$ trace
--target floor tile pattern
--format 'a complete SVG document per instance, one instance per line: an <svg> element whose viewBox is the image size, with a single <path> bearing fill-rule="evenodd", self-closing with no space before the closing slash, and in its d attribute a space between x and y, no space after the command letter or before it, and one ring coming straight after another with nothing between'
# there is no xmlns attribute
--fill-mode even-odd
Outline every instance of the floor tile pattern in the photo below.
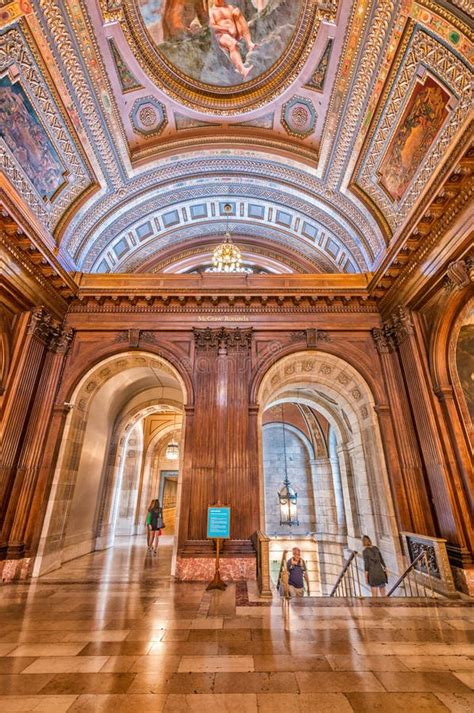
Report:
<svg viewBox="0 0 474 713"><path fill-rule="evenodd" d="M157 557L147 555L141 542L122 543L110 550L81 557L31 584L5 584L0 593L0 710L4 713L119 713L131 711L135 713L352 713L472 713L474 708L474 607L467 602L384 602L313 600L291 605L288 615L277 600L269 605L256 606L255 584L229 586L225 592L207 592L201 583L176 583L169 577L171 545L164 537Z"/></svg>

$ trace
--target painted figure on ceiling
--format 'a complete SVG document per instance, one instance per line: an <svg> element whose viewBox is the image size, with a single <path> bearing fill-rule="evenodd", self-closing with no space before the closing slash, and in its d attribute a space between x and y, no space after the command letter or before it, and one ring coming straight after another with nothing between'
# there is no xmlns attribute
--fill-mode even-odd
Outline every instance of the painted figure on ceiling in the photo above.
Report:
<svg viewBox="0 0 474 713"><path fill-rule="evenodd" d="M153 44L166 61L181 74L216 87L234 86L259 77L284 55L298 24L305 5L301 0L137 0L143 23Z"/></svg>
<svg viewBox="0 0 474 713"><path fill-rule="evenodd" d="M210 26L214 33L220 47L227 53L234 68L238 72L245 78L253 68L253 65L245 65L242 59L238 42L243 39L250 53L256 46L252 41L248 24L242 13L238 8L227 4L226 0L215 0L215 4L210 13Z"/></svg>
<svg viewBox="0 0 474 713"><path fill-rule="evenodd" d="M401 199L411 182L434 141L448 114L447 103L451 96L433 79L429 77L424 84L417 84L408 103L402 119L383 161L380 172L382 183L391 196L397 200Z"/></svg>
<svg viewBox="0 0 474 713"><path fill-rule="evenodd" d="M163 12L163 18L162 22L163 30L163 37L165 41L173 40L178 38L182 38L193 32L193 25L196 29L207 25L209 21L208 6L208 0L165 0Z"/></svg>

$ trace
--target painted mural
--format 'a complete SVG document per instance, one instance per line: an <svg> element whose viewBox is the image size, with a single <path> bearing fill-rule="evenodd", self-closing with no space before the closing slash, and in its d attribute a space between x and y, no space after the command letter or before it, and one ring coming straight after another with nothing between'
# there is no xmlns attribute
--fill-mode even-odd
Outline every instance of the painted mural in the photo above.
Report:
<svg viewBox="0 0 474 713"><path fill-rule="evenodd" d="M305 0L201 0L138 0L143 21L154 43L167 60L187 76L207 84L222 87L239 85L257 78L282 57L296 28Z"/></svg>
<svg viewBox="0 0 474 713"><path fill-rule="evenodd" d="M428 152L442 126L448 114L447 105L451 97L449 93L438 84L435 80L428 76L424 82L417 82L387 151L382 160L379 170L379 179L380 183L393 200L400 200L414 178L415 174Z"/></svg>
<svg viewBox="0 0 474 713"><path fill-rule="evenodd" d="M472 423L474 423L474 308L471 308L460 330L456 348L456 363L459 380L468 409Z"/></svg>
<svg viewBox="0 0 474 713"><path fill-rule="evenodd" d="M43 199L50 199L64 183L66 170L61 161L59 156L23 88L19 82L12 83L7 75L0 79L0 136L5 142L19 164Z"/></svg>

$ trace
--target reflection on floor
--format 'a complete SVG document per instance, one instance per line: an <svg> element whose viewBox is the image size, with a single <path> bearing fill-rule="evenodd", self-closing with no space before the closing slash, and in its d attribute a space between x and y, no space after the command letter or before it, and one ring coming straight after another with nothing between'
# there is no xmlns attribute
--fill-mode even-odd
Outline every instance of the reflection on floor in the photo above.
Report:
<svg viewBox="0 0 474 713"><path fill-rule="evenodd" d="M233 585L224 592L206 593L203 584L180 584L170 581L171 538L163 538L157 558L146 554L144 544L128 543L77 559L31 585L8 585L2 588L0 615L0 710L4 713L34 711L43 713L94 712L239 713L379 713L468 713L474 710L474 608L465 604L412 607L400 605L395 607L348 606L321 599L318 606L292 607L286 630L279 601L268 607L241 606ZM249 586L249 601L256 599Z"/></svg>

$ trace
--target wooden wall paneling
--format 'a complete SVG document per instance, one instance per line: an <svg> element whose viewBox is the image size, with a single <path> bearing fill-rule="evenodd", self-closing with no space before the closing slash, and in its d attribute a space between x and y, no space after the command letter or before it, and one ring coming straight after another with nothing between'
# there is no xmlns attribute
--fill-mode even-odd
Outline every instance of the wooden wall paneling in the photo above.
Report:
<svg viewBox="0 0 474 713"><path fill-rule="evenodd" d="M7 559L18 559L29 553L29 543L25 537L30 522L39 508L33 504L37 493L37 482L44 445L50 423L52 409L65 356L72 338L72 332L58 329L52 337L43 365L31 409L29 419L17 468L17 474L4 525L2 536L6 538L9 530L9 537Z"/></svg>
<svg viewBox="0 0 474 713"><path fill-rule="evenodd" d="M9 386L4 399L0 429L0 440L2 444L2 453L0 465L0 509L2 528L0 547L0 555L4 557L7 549L9 532L4 532L3 528L9 500L13 487L17 461L22 444L33 398L46 354L46 348L51 335L52 318L44 309L40 308L23 318L21 328L22 337L18 341L12 365Z"/></svg>
<svg viewBox="0 0 474 713"><path fill-rule="evenodd" d="M379 355L390 406L390 413L396 444L396 448L387 456L387 464L396 481L394 496L395 503L398 505L400 529L428 535L436 535L435 525L431 514L430 499L425 483L425 476L413 423L410 406L397 357L390 342L382 329L373 330L373 335Z"/></svg>
<svg viewBox="0 0 474 713"><path fill-rule="evenodd" d="M469 527L470 517L465 500L462 496L462 488L458 487L458 471L446 457L441 435L439 431L434 404L434 394L430 393L431 386L427 377L426 366L423 362L423 354L417 339L415 326L409 313L400 307L393 317L393 335L398 348L404 377L409 396L421 450L431 490L441 536L447 539L450 544L457 547L461 550L472 549L472 540L474 534Z"/></svg>

